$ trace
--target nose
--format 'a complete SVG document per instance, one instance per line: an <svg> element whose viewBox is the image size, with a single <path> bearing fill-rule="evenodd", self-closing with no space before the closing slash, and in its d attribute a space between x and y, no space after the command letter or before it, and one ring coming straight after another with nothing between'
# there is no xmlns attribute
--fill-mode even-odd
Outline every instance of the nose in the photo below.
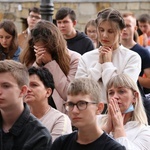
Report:
<svg viewBox="0 0 150 150"><path fill-rule="evenodd" d="M104 38L105 37L108 37L108 35L106 31L103 33Z"/></svg>
<svg viewBox="0 0 150 150"><path fill-rule="evenodd" d="M6 42L6 38L3 38L2 41L3 43Z"/></svg>
<svg viewBox="0 0 150 150"><path fill-rule="evenodd" d="M116 91L113 96L113 98L118 99L119 97Z"/></svg>
<svg viewBox="0 0 150 150"><path fill-rule="evenodd" d="M29 93L33 90L29 87L28 86L27 93Z"/></svg>
<svg viewBox="0 0 150 150"><path fill-rule="evenodd" d="M79 111L79 110L75 104L72 110L72 113L78 113Z"/></svg>
<svg viewBox="0 0 150 150"><path fill-rule="evenodd" d="M59 27L60 25L60 27L64 27L64 23L60 23Z"/></svg>

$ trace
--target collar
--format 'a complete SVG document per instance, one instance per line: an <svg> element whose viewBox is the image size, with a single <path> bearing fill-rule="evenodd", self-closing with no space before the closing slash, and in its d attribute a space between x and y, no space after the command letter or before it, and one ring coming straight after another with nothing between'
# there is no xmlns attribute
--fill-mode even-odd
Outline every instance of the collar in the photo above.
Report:
<svg viewBox="0 0 150 150"><path fill-rule="evenodd" d="M30 116L30 112L29 108L25 102L24 104L24 110L17 120L14 124L9 131L10 133L16 136L20 134L20 133L24 127L25 123L26 123ZM2 117L0 113L0 127L2 130Z"/></svg>

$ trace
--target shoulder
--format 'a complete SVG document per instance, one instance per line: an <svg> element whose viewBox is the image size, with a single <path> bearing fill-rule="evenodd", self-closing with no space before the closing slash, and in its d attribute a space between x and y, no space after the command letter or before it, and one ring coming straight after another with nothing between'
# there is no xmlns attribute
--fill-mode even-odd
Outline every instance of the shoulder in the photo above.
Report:
<svg viewBox="0 0 150 150"><path fill-rule="evenodd" d="M25 35L27 35L28 34L27 29L18 34L18 37Z"/></svg>
<svg viewBox="0 0 150 150"><path fill-rule="evenodd" d="M68 49L69 54L72 59L72 57L75 58L80 58L81 56L81 54L79 53Z"/></svg>
<svg viewBox="0 0 150 150"><path fill-rule="evenodd" d="M118 48L118 49L122 55L124 55L130 57L134 57L132 56L139 57L140 58L139 54L127 48L122 45Z"/></svg>
<svg viewBox="0 0 150 150"><path fill-rule="evenodd" d="M76 38L77 38L81 40L86 41L92 43L92 40L83 32L76 31L77 33ZM86 44L85 42L84 44Z"/></svg>
<svg viewBox="0 0 150 150"><path fill-rule="evenodd" d="M53 118L57 120L60 119L65 119L63 120L68 119L69 121L69 117L65 114L51 107L50 114L52 119Z"/></svg>
<svg viewBox="0 0 150 150"><path fill-rule="evenodd" d="M147 49L142 46L138 44L137 44L132 48L130 49L133 50L135 52L136 52L141 56L148 56L146 57L150 56L148 49Z"/></svg>
<svg viewBox="0 0 150 150"><path fill-rule="evenodd" d="M60 136L57 138L56 139L54 142L52 147L54 147L55 150L55 147L62 147L60 148L64 147L65 144L68 144L68 146L70 142L76 139L74 138L77 136L77 132L75 131L76 132L72 132L72 133ZM52 148L52 149L53 149L54 148Z"/></svg>
<svg viewBox="0 0 150 150"><path fill-rule="evenodd" d="M94 49L94 50L84 53L81 57L84 59L85 58L94 58L99 57L99 53L98 49Z"/></svg>
<svg viewBox="0 0 150 150"><path fill-rule="evenodd" d="M112 137L111 138L109 134L108 136L108 134L104 132L100 137L99 139L102 141L103 141L103 145L105 146L105 149L112 150L125 150L125 147L120 144L117 142L116 143L116 139L115 141Z"/></svg>

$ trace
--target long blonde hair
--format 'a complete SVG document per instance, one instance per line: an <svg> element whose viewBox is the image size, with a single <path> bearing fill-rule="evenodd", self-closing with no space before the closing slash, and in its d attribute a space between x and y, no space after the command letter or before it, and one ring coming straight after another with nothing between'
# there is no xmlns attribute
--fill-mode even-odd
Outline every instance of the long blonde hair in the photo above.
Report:
<svg viewBox="0 0 150 150"><path fill-rule="evenodd" d="M133 121L138 121L139 123L148 125L148 122L145 110L143 105L142 98L137 85L127 74L121 74L117 75L111 79L110 80L107 85L107 94L108 92L108 88L109 90L112 86L116 88L118 87L122 87L130 89L134 92L137 92L138 94L138 96L135 103L134 108L133 115L131 119Z"/></svg>

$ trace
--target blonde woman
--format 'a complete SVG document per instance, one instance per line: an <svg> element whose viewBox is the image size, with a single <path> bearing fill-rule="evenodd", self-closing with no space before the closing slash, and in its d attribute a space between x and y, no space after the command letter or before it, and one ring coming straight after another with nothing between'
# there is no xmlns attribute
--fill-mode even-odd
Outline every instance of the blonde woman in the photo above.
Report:
<svg viewBox="0 0 150 150"><path fill-rule="evenodd" d="M116 140L118 142L126 147L126 150L149 150L150 148L150 126L148 126L148 123L147 118L141 98L141 97L140 93L136 84L128 75L124 74L119 74L121 75L117 75L111 79L108 83L107 87L108 109L108 114L105 116L99 116L99 123L102 127L107 133L112 135Z"/></svg>

